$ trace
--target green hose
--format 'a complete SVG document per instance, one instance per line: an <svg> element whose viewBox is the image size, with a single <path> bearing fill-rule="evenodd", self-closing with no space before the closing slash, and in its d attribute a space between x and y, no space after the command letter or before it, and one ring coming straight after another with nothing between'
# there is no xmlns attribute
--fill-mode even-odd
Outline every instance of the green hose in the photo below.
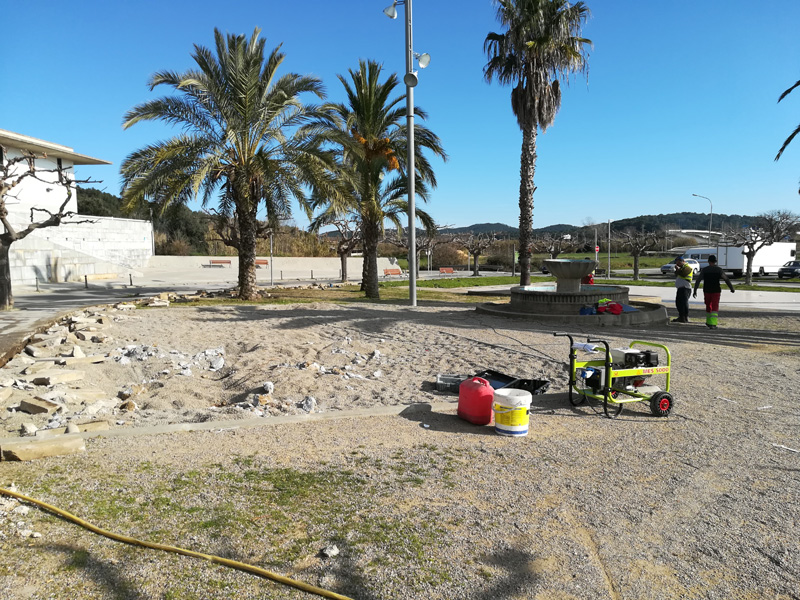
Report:
<svg viewBox="0 0 800 600"><path fill-rule="evenodd" d="M237 561L171 546L143 541L104 530L67 512L48 504L7 489L0 488L0 495L10 496L37 506L79 525L95 533L119 542L183 555L202 559L228 567L253 574L319 596L336 600L354 600L348 597L276 574L258 567Z"/></svg>

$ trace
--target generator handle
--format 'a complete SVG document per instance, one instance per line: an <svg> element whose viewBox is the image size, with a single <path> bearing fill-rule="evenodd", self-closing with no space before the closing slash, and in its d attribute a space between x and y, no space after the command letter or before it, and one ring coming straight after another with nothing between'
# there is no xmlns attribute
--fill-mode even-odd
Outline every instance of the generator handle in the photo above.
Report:
<svg viewBox="0 0 800 600"><path fill-rule="evenodd" d="M553 332L554 337L555 336L562 336L567 337L570 341L570 345L571 347L573 343L574 345L574 339L572 335L568 333L564 332Z"/></svg>
<svg viewBox="0 0 800 600"><path fill-rule="evenodd" d="M610 350L608 342L604 340L587 338L587 343L602 343L605 347L607 356L610 352Z"/></svg>

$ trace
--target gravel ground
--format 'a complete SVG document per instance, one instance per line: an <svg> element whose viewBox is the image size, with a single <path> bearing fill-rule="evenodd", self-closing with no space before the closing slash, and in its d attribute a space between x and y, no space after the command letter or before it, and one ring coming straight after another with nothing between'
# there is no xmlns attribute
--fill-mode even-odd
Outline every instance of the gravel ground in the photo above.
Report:
<svg viewBox="0 0 800 600"><path fill-rule="evenodd" d="M91 438L84 454L26 463L0 462L0 487L15 482L19 491L65 509L117 533L242 560L357 599L636 598L796 598L800 572L798 394L800 387L800 317L767 313L722 311L721 330L709 331L698 323L643 331L608 328L572 332L607 339L616 347L641 338L666 344L672 352L672 391L677 402L670 418L653 418L646 403L628 404L620 417L610 421L594 401L573 408L565 397L567 345L547 324L490 317L458 304L409 310L397 306L315 304L296 306L150 309L104 328L114 340L86 350L111 352L129 345L156 345L166 357L84 367L93 384L110 395L134 383L157 380L136 395L137 411L110 415L124 427L253 415L252 410L234 406L274 382L270 402L260 404L264 427L147 436ZM97 536L39 510L0 503L0 598L301 598L312 597L248 575L186 558L127 546ZM512 440L456 418L454 408L432 411L427 403L456 399L433 388L436 372L468 373L487 368L553 381L549 394L533 397L530 435ZM309 394L323 413L385 405L408 405L400 415L284 423L278 415L294 413ZM215 372L194 367L192 376L175 376L170 350L188 357L223 345L226 365ZM320 552L334 544L341 553L329 558Z"/></svg>

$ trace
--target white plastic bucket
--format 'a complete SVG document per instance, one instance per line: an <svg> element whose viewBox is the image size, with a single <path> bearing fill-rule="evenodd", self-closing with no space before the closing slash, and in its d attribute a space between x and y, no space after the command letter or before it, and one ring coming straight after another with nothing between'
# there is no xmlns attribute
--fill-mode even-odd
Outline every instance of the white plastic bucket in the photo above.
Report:
<svg viewBox="0 0 800 600"><path fill-rule="evenodd" d="M529 424L529 411L532 400L532 396L530 392L524 390L507 388L502 388L494 391L493 406L496 433L509 436L524 436L528 434Z"/></svg>

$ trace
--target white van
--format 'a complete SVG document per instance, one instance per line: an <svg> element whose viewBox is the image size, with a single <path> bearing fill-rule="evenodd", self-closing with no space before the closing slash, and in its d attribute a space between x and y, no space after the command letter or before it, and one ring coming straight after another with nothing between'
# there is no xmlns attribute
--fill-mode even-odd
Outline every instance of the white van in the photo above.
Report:
<svg viewBox="0 0 800 600"><path fill-rule="evenodd" d="M683 254L684 259L691 259L697 261L701 269L708 266L708 257L712 255L716 255L718 248L716 247L700 247L696 248L691 248L686 250Z"/></svg>

